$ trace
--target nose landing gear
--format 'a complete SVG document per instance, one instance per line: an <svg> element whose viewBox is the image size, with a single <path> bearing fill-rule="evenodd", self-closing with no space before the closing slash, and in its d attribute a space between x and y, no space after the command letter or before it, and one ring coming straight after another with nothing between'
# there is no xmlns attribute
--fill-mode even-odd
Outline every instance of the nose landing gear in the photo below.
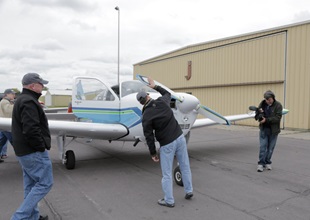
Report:
<svg viewBox="0 0 310 220"><path fill-rule="evenodd" d="M180 169L180 168L178 165L174 170L174 179L177 185L184 187L183 186L182 175Z"/></svg>

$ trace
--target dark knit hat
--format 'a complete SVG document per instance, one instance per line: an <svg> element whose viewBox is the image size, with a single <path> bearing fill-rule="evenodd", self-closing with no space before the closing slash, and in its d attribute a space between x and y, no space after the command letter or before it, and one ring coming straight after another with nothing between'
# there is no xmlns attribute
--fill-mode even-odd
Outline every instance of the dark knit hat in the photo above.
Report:
<svg viewBox="0 0 310 220"><path fill-rule="evenodd" d="M270 90L266 91L264 94L264 98L267 99L271 98L275 99L275 94Z"/></svg>

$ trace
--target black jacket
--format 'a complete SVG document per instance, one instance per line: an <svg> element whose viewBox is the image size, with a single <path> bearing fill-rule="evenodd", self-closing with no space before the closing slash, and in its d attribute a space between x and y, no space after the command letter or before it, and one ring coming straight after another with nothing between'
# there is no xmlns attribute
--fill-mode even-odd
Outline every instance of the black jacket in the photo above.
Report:
<svg viewBox="0 0 310 220"><path fill-rule="evenodd" d="M260 129L264 129L266 126L271 128L271 133L274 134L278 134L281 132L280 127L280 123L282 116L282 112L283 108L280 102L274 100L273 104L270 106L271 110L270 111L270 115L268 116L264 114L264 117L266 117L266 122L263 124L261 124L259 125ZM259 108L265 109L267 105L266 101L264 100L262 100L258 107Z"/></svg>
<svg viewBox="0 0 310 220"><path fill-rule="evenodd" d="M45 113L37 99L42 95L35 92L24 88L22 92L18 97L16 101L13 109L12 122L12 129L13 145L16 156L21 156L29 154L35 152L39 151L44 152L46 148L48 151L51 147L51 139L50 132L48 126L48 122Z"/></svg>
<svg viewBox="0 0 310 220"><path fill-rule="evenodd" d="M154 89L158 91L162 96L155 100L152 99L144 105L143 109L142 122L143 130L149 150L151 155L155 155L156 153L155 140L154 135L161 146L167 145L175 140L183 133L176 119L175 118L170 106L171 94L160 86L155 86Z"/></svg>

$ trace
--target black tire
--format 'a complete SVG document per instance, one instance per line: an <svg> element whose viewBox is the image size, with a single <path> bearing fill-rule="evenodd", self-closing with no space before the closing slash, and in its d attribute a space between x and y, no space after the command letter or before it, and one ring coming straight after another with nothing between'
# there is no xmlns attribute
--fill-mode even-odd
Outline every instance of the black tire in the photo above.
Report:
<svg viewBox="0 0 310 220"><path fill-rule="evenodd" d="M66 150L66 162L65 164L67 169L70 170L75 168L75 155L73 151L72 150L68 150L67 152Z"/></svg>
<svg viewBox="0 0 310 220"><path fill-rule="evenodd" d="M182 175L180 169L178 165L174 170L174 179L177 185L184 187L183 186Z"/></svg>

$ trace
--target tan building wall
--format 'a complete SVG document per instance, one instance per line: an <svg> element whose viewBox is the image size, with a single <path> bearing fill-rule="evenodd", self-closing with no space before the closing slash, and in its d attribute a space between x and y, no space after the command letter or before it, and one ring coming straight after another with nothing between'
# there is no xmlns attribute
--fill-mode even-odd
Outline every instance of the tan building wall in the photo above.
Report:
<svg viewBox="0 0 310 220"><path fill-rule="evenodd" d="M134 74L149 75L175 91L190 92L198 98L200 102L223 115L241 114L247 112L249 105L258 105L262 99L264 91L271 89L276 95L276 99L280 101L285 108L289 109L290 113L283 118L283 126L287 128L304 129L310 129L309 83L310 59L310 22L305 22L229 38L193 45L179 49L136 64L134 66ZM258 125L254 120L239 121L237 124Z"/></svg>
<svg viewBox="0 0 310 220"><path fill-rule="evenodd" d="M52 99L53 107L68 107L68 105L70 102L72 98L71 96L65 95L61 96L63 95L56 95L52 96Z"/></svg>
<svg viewBox="0 0 310 220"><path fill-rule="evenodd" d="M45 95L44 97L45 105L49 107L68 107L69 102L71 102L72 96L72 91L70 90L48 90Z"/></svg>

